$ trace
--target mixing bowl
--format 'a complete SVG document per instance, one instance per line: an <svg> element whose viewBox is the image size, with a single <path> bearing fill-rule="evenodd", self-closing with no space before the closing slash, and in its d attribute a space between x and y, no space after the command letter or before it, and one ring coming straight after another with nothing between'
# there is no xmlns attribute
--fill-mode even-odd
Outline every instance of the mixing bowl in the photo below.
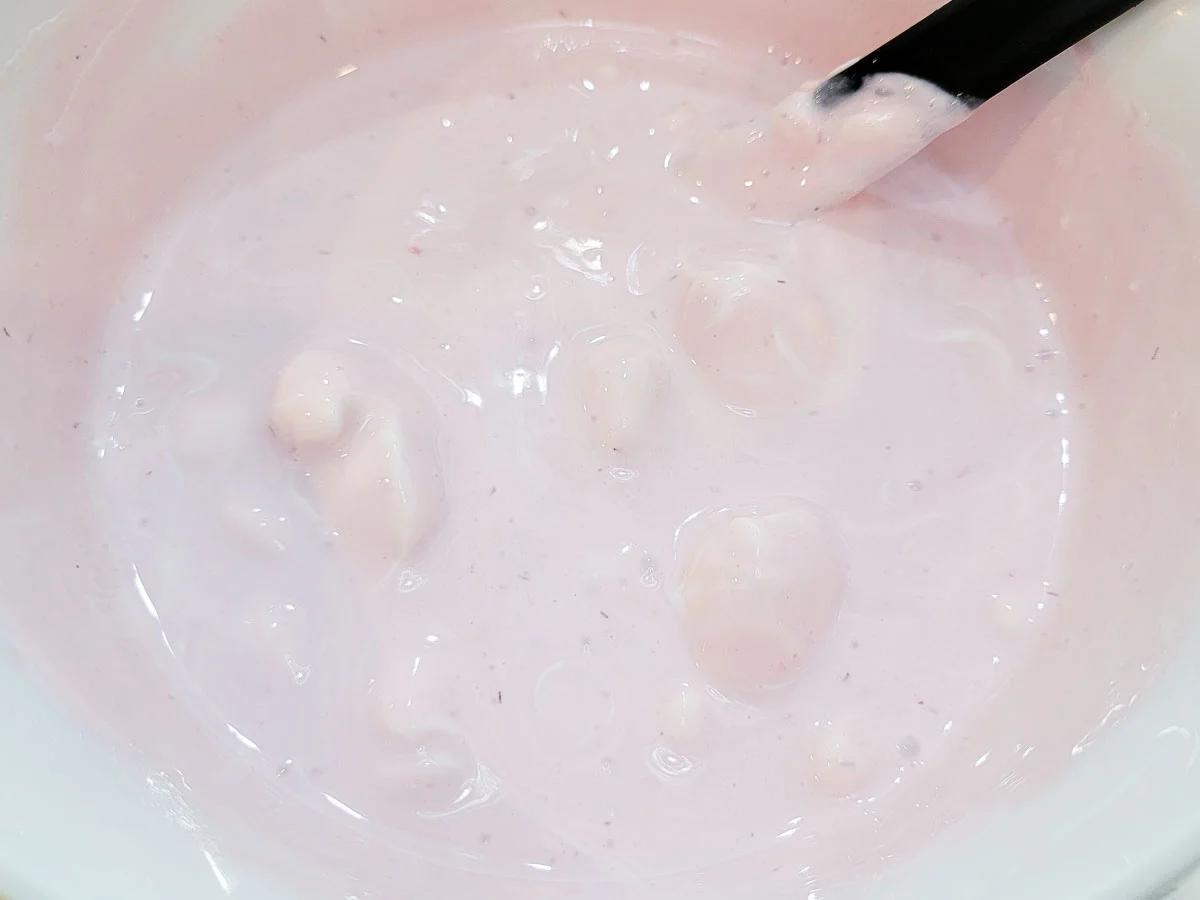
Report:
<svg viewBox="0 0 1200 900"><path fill-rule="evenodd" d="M132 599L132 586L91 582L93 555L77 480L86 448L72 432L72 417L88 390L86 375L61 356L68 331L96 327L113 296L70 279L71 253L104 253L104 242L79 237L124 227L123 196L132 204L152 202L161 162L137 157L138 130L175 126L152 96L159 83L179 76L198 49L236 33L243 0L7 0L0 13L0 322L11 326L0 341L0 613L7 623L0 635L0 894L13 900L306 897L282 872L241 853L187 776L188 753L214 752L199 735L190 749L118 727L122 706L153 704L164 723L186 721L139 672L94 671L101 701L72 704L57 673L65 659L87 672L93 645L110 637L98 624L109 605ZM1096 419L1107 450L1085 477L1107 524L1090 554L1097 574L1089 589L1119 610L1108 624L1060 634L1061 648L1027 678L1042 678L1046 692L1072 705L1096 659L1102 680L1161 653L1166 661L1133 696L1116 699L1094 724L1120 723L1087 741L1054 783L976 824L944 832L931 846L844 889L837 898L1033 898L1093 900L1158 896L1200 860L1200 695L1200 506L1200 424L1193 385L1200 383L1200 320L1187 260L1150 247L1140 259L1127 259L1132 235L1146 223L1121 219L1122 197L1142 189L1115 172L1096 191L1110 191L1106 221L1080 230L1077 252L1119 260L1096 275L1090 296L1074 298L1073 314L1103 317L1105 329L1079 337L1080 354L1099 383ZM509 21L655 19L690 32L791 47L827 69L932 7L932 1L828 0L796 12L786 0L713 1L697 5L665 0L649 13L630 0L596 0L562 6L533 1L450 0L437 6L401 0L295 0L296 22L316 18L351 32L385 4L390 31L372 41L410 41L456 20L497 28ZM1200 78L1200 4L1189 0L1153 0L979 115L1006 137L987 166L1001 173L1029 130L1061 127L1064 111L1050 100L1086 70L1107 82L1180 169L1179 191L1200 171L1200 113L1192 87ZM54 162L80 116L110 119L114 136L94 171L59 171ZM266 97L274 81L273 60L246 68ZM813 37L838 18L854 21L853 39ZM349 882L337 890L322 884L311 897L367 900ZM46 259L29 259L20 238L38 233ZM1064 198L1048 189L1044 213L1058 223ZM181 126L180 142L203 140L204 122ZM97 75L118 60L128 73L107 82ZM127 44L129 30L150 28L154 39ZM1152 594L1156 612L1141 622L1138 605ZM1154 276L1133 292L1133 270ZM229 115L242 114L239 98L229 97ZM738 897L765 897L749 884ZM1033 236L1046 223L1024 222ZM28 277L44 261L45 278Z"/></svg>

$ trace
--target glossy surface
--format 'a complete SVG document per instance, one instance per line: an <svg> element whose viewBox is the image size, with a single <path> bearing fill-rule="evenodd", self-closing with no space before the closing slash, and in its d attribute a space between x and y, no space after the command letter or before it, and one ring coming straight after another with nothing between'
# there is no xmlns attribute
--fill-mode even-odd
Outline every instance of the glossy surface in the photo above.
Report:
<svg viewBox="0 0 1200 900"><path fill-rule="evenodd" d="M1074 503L1081 503L1080 527L1068 531L1067 556L1075 561L1064 578L1064 587L1076 586L1074 590L1057 590L1057 592L1069 597L1091 599L1085 604L1068 599L1058 614L1061 621L1073 626L1066 633L1075 635L1075 641L1055 644L1053 652L1034 652L1027 667L1019 668L1007 691L1001 691L993 705L988 710L986 725L978 733L964 738L964 744L956 747L952 758L959 758L955 764L948 764L948 766L942 766L931 779L934 784L947 785L947 780L954 782L955 773L965 769L968 774L978 771L978 786L986 792L997 783L1015 787L1015 782L1008 778L1009 763L1004 762L1004 747L1010 735L1015 737L1021 727L1032 738L1033 745L1037 745L1036 761L1040 754L1050 754L1051 764L1044 770L1055 770L1054 757L1071 749L1073 744L1078 743L1085 757L1093 752L1092 736L1079 741L1080 734L1086 731L1078 722L1087 720L1093 703L1104 703L1100 710L1106 723L1114 715L1120 718L1120 711L1139 690L1138 664L1141 664L1142 679L1148 667L1153 671L1157 643L1139 630L1141 625L1152 625L1151 631L1162 628L1162 625L1154 625L1156 618L1166 614L1154 605L1154 598L1165 598L1168 594L1160 587L1151 590L1150 582L1143 582L1145 587L1133 587L1130 577L1136 578L1136 572L1141 571L1136 563L1151 546L1158 547L1156 559L1172 559L1172 535L1182 535L1182 532L1165 527L1175 519L1176 501L1163 498L1153 491L1150 494L1139 493L1140 488L1130 488L1130 493L1118 488L1116 481L1106 480L1104 493L1092 490L1094 479L1110 468L1110 462L1118 459L1128 460L1129 457L1120 455L1129 452L1126 448L1132 443L1138 447L1140 440L1145 440L1146 446L1160 445L1166 452L1163 472L1177 465L1182 456L1175 454L1176 462L1171 462L1171 449L1186 445L1187 434L1186 415L1182 422L1171 427L1169 435L1156 430L1156 422L1164 419L1154 418L1163 407L1141 404L1145 412L1121 413L1122 390L1132 393L1151 376L1148 362L1142 361L1139 343L1150 336L1153 347L1148 347L1145 359L1161 364L1153 367L1154 375L1165 371L1176 372L1183 358L1172 341L1176 338L1161 329L1159 320L1154 317L1159 306L1146 306L1145 320L1130 325L1127 319L1122 322L1122 310L1129 310L1125 299L1106 292L1112 284L1136 286L1150 294L1169 292L1169 283L1158 272L1169 272L1168 268L1146 270L1140 259L1132 262L1123 258L1087 257L1087 269L1069 270L1070 260L1074 259L1069 248L1074 246L1074 241L1079 240L1081 246L1098 246L1102 241L1094 240L1094 234L1082 233L1077 240L1068 226L1068 218L1063 218L1060 229L1048 228L1038 235L1041 240L1031 240L1029 211L1043 208L1055 211L1054 227L1058 227L1057 212L1074 203L1073 213L1088 208L1088 204L1101 204L1091 209L1098 209L1097 216L1074 217L1074 222L1106 222L1103 214L1104 197L1109 196L1108 192L1122 190L1123 181L1118 180L1110 187L1101 182L1085 178L1093 163L1092 149L1103 149L1106 154L1120 155L1138 175L1145 172L1134 145L1124 144L1116 132L1105 132L1105 121L1120 125L1120 119L1106 119L1104 103L1087 94L1087 91L1076 90L1068 96L1075 104L1073 109L1057 103L1030 131L1032 137L1026 139L1008 159L996 188L1002 209L1015 216L1014 237L1022 245L1022 250L1038 259L1038 245L1061 248L1066 263L1042 259L1042 265L1048 271L1056 271L1058 290L1033 288L1037 294L1054 294L1054 302L1048 307L1075 329L1073 349L1076 370L1109 386L1074 394L1074 390L1057 391L1086 403L1088 413L1082 417L1088 432L1105 432L1102 442L1075 438L1070 456L1078 481L1079 490L1071 490L1068 511ZM187 772L185 784L189 786L183 789L227 823L245 815L248 819L264 814L257 801L257 781L238 774L239 784L246 786L236 797L222 797L222 791L215 785L218 778L229 778L230 773L247 773L246 758L239 754L254 754L242 738L257 746L268 744L251 721L233 721L234 732L223 727L222 722L230 722L235 718L226 712L233 703L215 704L215 715L210 718L204 704L184 708L193 710L192 714L200 722L207 722L206 731L189 731L178 714L182 712L180 706L168 707L161 717L155 716L154 722L174 722L173 731L159 731L156 734L148 729L151 724L148 714L121 721L121 715L109 709L109 684L121 683L122 673L110 667L88 668L93 660L101 661L114 642L126 639L115 629L116 617L96 618L100 627L84 631L80 638L87 637L74 654L70 665L64 671L95 672L83 693L88 696L93 711L108 719L110 725L119 727L125 736L136 736L139 744L151 749L151 756L168 765L176 765ZM330 792L329 795L343 805L339 808L332 803L332 800L313 797L332 812L322 819L322 814L305 815L303 806L291 801L284 793L284 805L289 809L291 819L307 830L307 835L293 828L290 837L287 823L276 820L274 826L258 829L260 834L271 833L283 840L320 840L317 846L326 872L364 871L361 857L354 863L355 854L340 837L347 828L354 829L355 834L379 834L377 822L362 823L341 808L356 810L346 799ZM300 350L311 349L311 341L296 341L291 348L282 348L273 359L264 360L263 370L254 380L261 387L257 391L247 391L246 396L235 396L231 405L234 411L244 407L250 413L240 422L245 432L238 429L222 431L204 427L191 433L180 429L180 434L193 434L189 440L181 440L176 433L173 452L198 443L194 435L232 438L235 445L240 433L250 433L256 427L264 447L274 454L276 464L282 464L282 466L300 466L291 451L271 443L270 432L266 427L276 375L287 363ZM37 355L26 356L17 349L17 357L28 372L37 372L41 364L59 365L59 373L69 370L76 374L76 368L65 366L59 357L59 346L63 352L77 354L87 342L67 340L74 332L61 324L61 341L53 341L55 304L39 306L37 313L30 314L22 305L12 307L12 316L5 326L17 324L17 329L12 329L18 333L35 336ZM546 680L545 689L537 693L548 708L562 710L575 716L571 720L572 727L607 721L607 708L603 702L590 707L569 702L571 697L587 689L586 674L569 667L556 671L556 676ZM145 690L147 696L155 694L159 683L169 690L173 681L162 677L162 672L186 673L194 684L204 680L194 666L189 671L172 666L158 671L158 676L146 678L148 671L155 671L144 663L152 654L153 642L139 639L125 645L137 649L142 648L142 653L130 653L122 661L129 677L125 680L126 696L143 696L138 693ZM642 391L632 390L616 405L619 410L636 409L643 405L629 399L648 396L644 386L660 382L653 374L654 366L629 366L630 350L622 350L616 362L600 360L597 365L584 366L584 371L595 371L603 383L606 378L609 384L625 383L628 378L619 375L621 371L632 373L632 386L642 385ZM847 747L854 755L853 758L868 761L871 755L859 750L860 743L844 725L821 733L821 741L811 760L821 765L816 767L819 776L822 772L839 772L846 767L840 765L847 760ZM1013 181L1020 187L1019 174L1031 169L1033 161L1045 160L1045 156L1039 156L1048 147L1058 152L1055 158L1063 164L1070 163L1070 168L1064 168L1062 178L1055 183L1058 191L1038 194L1038 204L1022 199L1021 192L1012 190ZM692 722L696 720L696 686L690 682L688 688L670 688L661 704L654 705L667 711L658 714L668 721L679 723L671 726L672 733L679 733L679 740L686 739L696 731ZM159 607L166 608L167 594L143 570L134 581L122 565L117 571L116 582L124 586L105 596L126 596L134 604L120 607L134 617L144 616L145 607L135 594L139 585L150 600ZM69 282L74 275L80 275L80 281L91 283L90 296L102 295L109 275L101 257L89 257L97 261L94 269L80 270L76 265L55 270L53 276L29 277L29 284L39 283L44 290L72 293L55 287ZM43 550L41 572L55 572L62 563L63 582L70 583L71 559L60 559L62 550L70 550L73 555L75 546L70 518L58 517L58 541ZM53 640L47 641L44 635L39 638L45 648L49 660L56 652L54 642L62 642L63 647L73 640L71 622L88 620L83 611L75 611L72 617L49 617L55 609L55 592L47 594L44 604L48 622L53 622L56 630ZM1123 538L1116 537L1124 521L1133 526L1145 502L1144 497L1155 497L1156 520L1165 530L1146 533L1147 542L1142 545L1138 534L1128 533ZM1067 141L1054 135L1054 115L1079 116L1074 122L1090 122L1092 138ZM304 670L309 664L297 654L289 653L283 643L268 652L281 660L282 677L293 680L297 677L304 678ZM1064 702L1052 704L1055 722L1038 718L1043 706L1050 713L1050 704L1030 704L1030 698L1045 695L1044 684L1054 684L1057 697L1062 697ZM1146 591L1138 605L1138 617L1130 618L1119 597L1130 588ZM403 741L407 726L395 713L396 703L381 703L379 717L392 723L389 727L399 728ZM447 764L452 769L462 766L454 761L457 755L454 743L448 742L435 748L432 757ZM583 415L583 428L565 426L556 436L564 445L575 442L577 436L588 434L587 415ZM388 366L372 375L372 382L388 384L388 394L403 395L403 384L388 379ZM1156 183L1142 182L1137 193L1141 203L1149 203L1163 196ZM94 131L82 145L102 155L107 139L102 126ZM840 532L849 532L840 525L845 516L817 497L816 504ZM134 191L127 204L100 204L101 208L112 210L143 210L143 200ZM1105 330L1097 331L1080 325L1088 312L1098 312L1111 319L1105 319ZM38 428L42 425L37 416L26 416L29 437L22 441L26 449L36 440L42 440ZM680 754L655 756L655 761L678 773ZM22 540L42 532L36 517L25 517L24 534ZM158 295L145 314L146 329L149 329L155 312L170 306L155 306L168 295ZM1021 726L1014 726L1006 713L1015 704L1025 710ZM86 234L76 226L83 223L68 218L59 221L55 234L62 234L62 226L69 225L73 234ZM906 816L881 818L881 842L889 827L904 821ZM222 854L241 852L237 840L221 838ZM436 654L429 654L419 647L401 648L398 658L403 658L404 655L425 655L436 660ZM299 691L314 683L323 667L314 664L304 684L298 685ZM163 630L176 635L180 634L178 619L172 624L166 613L163 614ZM143 34L144 17L134 16L129 23L133 35ZM1122 511L1120 517L1102 518L1097 514L1107 504ZM43 245L43 248L24 257L35 262L54 255ZM678 380L669 377L666 401L669 406L676 395ZM984 126L963 139L995 139L995 134L986 132ZM1112 362L1112 353L1128 346L1128 352L1121 367ZM226 754L224 751L208 752L205 747L226 742L230 748L236 748L232 754ZM142 297L137 293L128 301L128 315L138 311ZM41 502L45 504L59 503L55 494L42 487ZM113 180L88 182L92 187L83 192L106 190ZM6 486L6 491L25 504L26 493L18 487ZM53 444L43 442L42 460L50 460L56 451ZM697 391L713 390L715 379L704 376ZM170 751L165 745L173 742L174 737L187 737L191 747L180 744ZM58 137L67 139L68 149L73 146L67 137L73 131L67 127L52 130ZM27 241L37 241L37 222L23 232ZM1091 187L1091 195L1075 191L1073 178ZM186 161L175 163L183 173L206 170L204 166L187 168ZM25 569L18 563L11 566L19 584L25 576ZM998 750L978 767L971 766L986 750ZM27 625L32 622L36 609L17 612ZM637 421L639 417L626 414L625 412L618 412L614 421ZM1051 661L1049 678L1046 678L1046 663L1048 660L1061 660L1064 666L1057 671ZM155 568L152 554L142 554L147 563L138 570ZM383 846L371 845L380 859L389 858ZM69 104L74 110L86 110L86 91L82 95L83 107L78 102ZM1088 270L1103 272L1104 281L1092 281ZM1059 744L1062 733L1068 733L1078 727L1066 745ZM844 387L853 395L859 386L853 378ZM1078 295L1081 300L1086 299L1086 305L1077 309L1070 298ZM83 362L72 362L72 366L77 366L81 384L85 370ZM521 888L524 896L541 889L531 882L528 888ZM278 522L278 516L263 519L273 531ZM49 482L24 478L25 485L47 485ZM1180 492L1178 508L1186 508L1186 490ZM131 266L121 263L121 279L127 278ZM1093 701L1092 684L1106 696ZM46 409L67 412L61 403L48 405ZM146 222L162 221L170 216L146 216ZM88 578L104 577L89 565ZM54 415L41 416L41 420L53 427ZM600 406L595 399L605 391L590 391L593 400L589 402ZM1143 246L1168 247L1169 245L1155 240ZM179 545L181 557L191 552L186 544ZM539 284L532 284L528 293L539 295ZM1070 233L1072 241L1056 238L1055 234ZM54 377L30 384L56 384ZM254 501L249 510L266 509L264 505ZM150 242L140 240L124 246L139 247ZM181 516L187 511L185 506L170 509ZM121 259L123 251L108 254L111 260ZM1100 371L1098 367L1106 358L1113 364ZM1106 631L1110 623L1122 623L1116 631ZM106 59L116 62L125 56L109 54ZM450 518L440 521L434 532L451 522ZM24 184L37 185L37 172ZM830 784L830 790L836 794L846 789ZM102 602L96 601L95 611L105 613ZM593 435L582 439L607 441L607 438ZM877 763L863 765L864 770L877 770ZM106 229L111 239L120 233L111 228ZM384 680L396 681L398 674L388 674ZM892 882L901 887L904 881L899 875ZM227 77L235 80L236 66L230 70ZM1061 457L1062 448L1054 448L1056 461ZM152 150L143 133L140 139L143 145ZM646 473L638 473L632 484L646 477ZM970 798L970 790L962 792L964 803ZM148 713L155 701L150 701L142 712ZM1154 571L1165 571L1163 563L1154 566ZM1131 414L1138 427L1128 427ZM1147 450L1142 460L1156 458ZM86 562L86 557L76 556L76 564ZM1115 641L1105 635L1120 634L1120 640ZM1094 134L1107 134L1103 141L1095 139ZM1080 557L1079 546L1091 549ZM576 383L587 384L589 378L581 377ZM1120 390L1112 390L1112 384L1124 384ZM913 493L923 493L930 488L922 482L922 490ZM229 534L240 534L238 528L229 528ZM175 775L169 775L170 785L178 781ZM804 503L814 504L814 498L805 497ZM1105 552L1104 547L1116 547L1116 552ZM305 790L303 786L293 796L302 796ZM78 510L78 504L64 506L64 508ZM288 658L300 665L293 670ZM1067 314L1072 311L1080 312L1078 318ZM1073 416L1085 411L1072 408ZM212 696L211 681L205 690ZM642 416L643 423L653 418L653 416ZM862 219L854 223L854 227L862 227ZM1074 660L1076 665L1066 667L1068 660ZM385 442L388 446L396 446L395 440ZM985 745L972 753L972 746ZM829 784L829 778L815 778L815 781L822 780ZM274 538L268 541L268 547L274 547ZM845 623L845 605L840 622ZM225 595L218 592L214 596L219 600ZM844 604L852 601L851 595L846 596ZM1122 323L1123 328L1116 328L1112 323ZM173 644L173 649L180 650L179 642ZM540 736L547 741L557 736ZM763 98L769 105L775 98ZM536 371L532 380L536 392ZM77 431L95 431L80 429L71 431L67 437ZM1105 588L1111 586L1113 590L1105 595ZM508 706L508 692L505 692L505 706ZM126 709L138 709L126 702ZM80 554L86 544L78 544ZM221 403L211 404L220 411ZM1104 692L1103 684L1113 685ZM920 785L914 785L914 791L921 791ZM877 727L876 722L868 722L868 726ZM41 343L47 336L50 340L48 344ZM91 377L85 378L89 384L94 383ZM235 59L238 50L230 50ZM1159 322L1158 331L1156 334L1154 323ZM731 410L719 410L722 416ZM99 546L97 537L91 546ZM968 173L967 184L971 184L971 175ZM290 767L289 772L295 774L297 769ZM631 466L609 468L633 469ZM837 52L831 43L830 53ZM1038 281L1036 276L1031 277L1031 283ZM214 457L220 460L223 450ZM780 498L788 502L797 498ZM397 691L400 696L413 696ZM1169 739L1163 738L1164 749ZM1099 721L1100 713L1091 721ZM1003 179L1013 179L1004 185ZM1133 577L1123 573L1133 571ZM96 640L98 634L103 634L101 640ZM793 871L792 887L796 881ZM1111 523L1097 526L1097 522ZM421 574L413 568L413 575ZM725 872L736 871L736 866ZM905 199L905 203L911 203L911 198ZM56 553L55 546L63 549ZM920 796L919 792L907 796ZM84 240L83 249L89 246ZM286 547L289 541L281 540ZM605 428L606 435L612 428ZM830 494L838 491L830 488ZM270 629L273 635L278 629ZM221 725L221 727L209 727L209 725ZM959 782L959 790L962 790L962 782ZM1114 382L1119 371L1121 376ZM1175 483L1186 485L1187 481ZM84 209L92 204L83 204ZM1187 334L1183 329L1178 334ZM1136 293L1132 286L1130 292ZM1058 640L1058 638L1051 638L1051 640Z"/></svg>
<svg viewBox="0 0 1200 900"><path fill-rule="evenodd" d="M767 224L680 178L669 160L719 138L725 118L783 92L795 76L764 59L624 31L560 29L488 37L489 56L458 68L447 99L409 107L391 99L391 85L451 77L446 61L473 58L480 36L372 61L283 109L199 183L129 283L138 305L115 313L95 420L95 485L179 664L280 788L366 823L380 835L476 870L575 879L653 877L799 840L816 843L815 877L841 877L846 847L869 847L879 816L898 816L888 785L924 779L1022 659L1049 621L1068 434L1067 366L999 212L929 165L916 167L895 189L929 196L946 224L914 233L909 205L863 204L864 235L848 235L837 221ZM693 737L668 740L662 706L683 683L696 688ZM1003 265L973 260L954 230L970 222ZM332 130L334 111L359 110L362 126Z"/></svg>

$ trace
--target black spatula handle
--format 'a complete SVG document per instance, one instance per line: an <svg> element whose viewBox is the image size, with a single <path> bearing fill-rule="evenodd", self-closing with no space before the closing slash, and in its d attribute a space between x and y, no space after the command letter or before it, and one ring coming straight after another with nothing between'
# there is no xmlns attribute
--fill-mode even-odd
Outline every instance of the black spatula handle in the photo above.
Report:
<svg viewBox="0 0 1200 900"><path fill-rule="evenodd" d="M861 87L865 79L875 74L900 73L925 80L974 107L981 104L1096 30L1137 5L1140 0L952 0L908 30L827 80L817 91L817 103L829 107Z"/></svg>

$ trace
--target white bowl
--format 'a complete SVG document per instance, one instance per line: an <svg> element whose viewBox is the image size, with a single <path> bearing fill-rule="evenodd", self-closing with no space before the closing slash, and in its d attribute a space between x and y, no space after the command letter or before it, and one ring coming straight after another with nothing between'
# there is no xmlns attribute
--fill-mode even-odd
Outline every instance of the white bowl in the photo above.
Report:
<svg viewBox="0 0 1200 900"><path fill-rule="evenodd" d="M857 891L853 896L891 900L926 898L1122 900L1153 895L1200 861L1200 622L1194 620L1180 635L1174 660L1124 722L1090 748L1064 776L1036 798L998 814L967 835L950 837ZM179 773L160 771L128 746L115 746L101 737L49 687L36 661L23 658L13 631L5 629L0 636L0 892L13 900L145 900L238 897L255 900L298 896L221 850L220 836L190 796ZM1142 111L1148 127L1180 150L1191 172L1200 172L1200 107L1193 93L1200 78L1200 1L1150 2L1090 44L1127 98ZM42 58L47 39L78 9L103 10L120 29L122 9L132 11L139 3L74 0L6 0L0 13L0 209L6 209L16 128L50 58ZM161 47L177 54L220 23L240 0L161 0L165 14ZM7 501L9 484L0 481L0 546L25 524L26 508ZM1163 390L1182 408L1189 385L1168 380ZM16 384L0 345L1 394ZM1168 297L1160 316L1168 325L1186 297ZM741 0L742 8L786 9L774 0ZM1200 584L1178 599L1184 607L1200 604ZM0 571L7 572L13 556L0 550ZM0 592L17 590L5 576L0 576ZM1179 311L1178 329L1187 329L1191 320ZM13 299L0 294L0 315ZM22 602L42 602L39 594Z"/></svg>

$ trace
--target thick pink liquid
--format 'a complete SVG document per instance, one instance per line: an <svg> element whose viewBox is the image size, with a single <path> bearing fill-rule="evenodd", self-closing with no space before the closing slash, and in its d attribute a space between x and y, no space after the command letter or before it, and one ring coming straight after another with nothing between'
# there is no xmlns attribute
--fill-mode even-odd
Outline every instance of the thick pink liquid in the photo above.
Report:
<svg viewBox="0 0 1200 900"><path fill-rule="evenodd" d="M572 10L512 8L503 33L481 10L259 3L156 80L143 82L139 55L163 40L162 3L99 4L54 43L64 58L29 124L6 276L5 351L28 387L0 393L0 410L23 430L0 449L9 616L33 658L64 680L91 713L213 824L215 855L256 854L330 896L760 898L830 895L928 845L934 836L1044 784L1133 706L1170 642L1174 582L1188 585L1198 428L1161 385L1194 381L1185 336L1162 312L1194 279L1192 220L1175 209L1174 182L1100 84L1062 66L1016 90L846 207L787 227L756 204L781 198L760 184L714 183L685 164L698 146L771 112L804 81L926 9L768 8L617 9L640 30L582 24ZM682 21L727 43L676 37ZM820 47L811 67L783 47Z"/></svg>
<svg viewBox="0 0 1200 900"><path fill-rule="evenodd" d="M477 40L419 48L365 65L280 111L190 194L131 283L137 306L118 312L109 349L111 383L99 407L97 479L178 662L281 787L487 868L512 874L542 864L564 878L686 870L807 834L864 842L897 783L921 780L1023 658L1053 607L1053 548L1068 453L1065 363L1035 284L991 203L922 162L843 214L870 223L868 234L848 234L837 216L787 227L759 222L677 175L669 158L796 83L797 72L774 61L647 34L565 29L511 33L470 64ZM418 76L447 79L443 100L407 109L388 92ZM909 231L912 208L938 213L939 227ZM358 109L364 125L331 134L330 121ZM990 244L986 261L962 245L959 228Z"/></svg>

